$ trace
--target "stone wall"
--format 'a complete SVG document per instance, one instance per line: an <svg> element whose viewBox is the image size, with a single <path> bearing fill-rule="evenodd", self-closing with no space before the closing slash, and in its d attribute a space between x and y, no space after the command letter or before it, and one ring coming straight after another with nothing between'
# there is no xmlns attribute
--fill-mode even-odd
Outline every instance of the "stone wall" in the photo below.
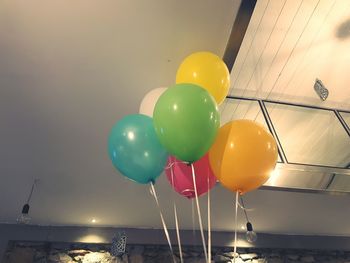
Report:
<svg viewBox="0 0 350 263"><path fill-rule="evenodd" d="M30 242L10 241L2 262L5 263L55 263L59 262L68 263L80 262L83 263L169 263L173 262L167 246L145 245L128 245L125 255L116 258L110 255L110 244L57 243L47 242ZM245 248L238 249L239 257L235 263L294 263L298 262L313 263L350 263L350 251L305 250L277 249ZM186 246L183 247L184 263L205 263L202 247ZM226 248L212 247L212 262L233 262L233 255L232 248ZM178 251L175 249L175 257L179 263Z"/></svg>

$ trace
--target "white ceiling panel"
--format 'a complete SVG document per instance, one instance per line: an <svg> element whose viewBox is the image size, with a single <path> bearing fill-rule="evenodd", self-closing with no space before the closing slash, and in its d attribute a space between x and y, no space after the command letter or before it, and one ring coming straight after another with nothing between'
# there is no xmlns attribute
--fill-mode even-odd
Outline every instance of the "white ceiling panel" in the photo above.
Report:
<svg viewBox="0 0 350 263"><path fill-rule="evenodd" d="M258 2L238 56L232 71L231 95L263 98L345 109L350 109L350 91L349 84L350 80L348 72L350 60L350 2L346 0L262 0ZM316 78L320 79L329 90L329 98L324 102L319 99L313 88Z"/></svg>

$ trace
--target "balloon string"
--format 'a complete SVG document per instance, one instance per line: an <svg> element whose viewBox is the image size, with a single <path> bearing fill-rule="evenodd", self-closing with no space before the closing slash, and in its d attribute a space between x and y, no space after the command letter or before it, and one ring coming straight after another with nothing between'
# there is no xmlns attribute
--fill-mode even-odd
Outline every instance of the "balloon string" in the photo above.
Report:
<svg viewBox="0 0 350 263"><path fill-rule="evenodd" d="M159 202L154 186L153 182L151 182L150 185L150 190L155 200L157 207L159 211L160 216L163 227L164 232L170 249L173 259L174 263L176 263L176 260L174 256L173 249L172 247L170 238L168 230L160 207Z"/></svg>
<svg viewBox="0 0 350 263"><path fill-rule="evenodd" d="M194 206L194 201L192 198L191 200L192 216L192 229L193 243L195 240L195 235L196 237L195 232L195 217L194 213L195 215Z"/></svg>
<svg viewBox="0 0 350 263"><path fill-rule="evenodd" d="M207 181L208 185L208 197L207 201L208 201L207 207L208 205L208 263L211 263L211 212L210 195L210 185L209 174L209 170L208 173Z"/></svg>
<svg viewBox="0 0 350 263"><path fill-rule="evenodd" d="M178 244L179 249L180 261L182 263L183 263L183 257L181 243L180 235L179 230L179 226L177 213L177 209L175 199L174 192L173 190L173 194L174 210L175 222L176 228L176 232ZM170 168L172 184L175 188L174 179L174 175L172 165Z"/></svg>
<svg viewBox="0 0 350 263"><path fill-rule="evenodd" d="M180 163L188 164L188 162L185 162L176 161L172 162L167 166L163 169L169 169L175 165L175 164Z"/></svg>
<svg viewBox="0 0 350 263"><path fill-rule="evenodd" d="M238 201L238 205L242 210L247 211L253 211L256 209L252 208L245 208L244 205L239 202Z"/></svg>
<svg viewBox="0 0 350 263"><path fill-rule="evenodd" d="M234 263L236 262L237 254L237 226L238 222L237 218L238 214L238 191L236 192L235 207L235 227L234 232L235 230L234 241Z"/></svg>
<svg viewBox="0 0 350 263"><path fill-rule="evenodd" d="M202 222L201 213L199 204L197 188L196 183L194 167L192 163L191 162L192 174L193 181L195 193L195 198L197 209L199 224L201 236L203 247L206 261L207 260L208 260L207 250L206 247L204 234Z"/></svg>
<svg viewBox="0 0 350 263"><path fill-rule="evenodd" d="M179 226L177 212L177 208L175 202L174 203L174 213L175 217L176 231L178 243L180 259L180 262L183 263L183 256L181 244L180 234L179 230Z"/></svg>

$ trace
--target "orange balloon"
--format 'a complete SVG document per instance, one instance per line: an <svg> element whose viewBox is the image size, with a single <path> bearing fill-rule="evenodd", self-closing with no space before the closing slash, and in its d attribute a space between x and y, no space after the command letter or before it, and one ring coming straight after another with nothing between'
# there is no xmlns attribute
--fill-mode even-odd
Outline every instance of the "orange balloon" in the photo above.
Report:
<svg viewBox="0 0 350 263"><path fill-rule="evenodd" d="M278 149L275 140L271 134L261 125L249 120L235 120L224 125L219 130L216 140L209 151L209 158L212 169L215 175L222 185L232 191L238 191L241 195L259 187L267 181L276 164L278 155Z"/></svg>

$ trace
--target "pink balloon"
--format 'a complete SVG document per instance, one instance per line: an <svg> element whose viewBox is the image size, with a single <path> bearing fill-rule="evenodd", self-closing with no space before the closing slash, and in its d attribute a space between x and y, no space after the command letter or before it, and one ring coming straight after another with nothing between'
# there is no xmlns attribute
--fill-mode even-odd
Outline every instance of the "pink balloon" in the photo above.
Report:
<svg viewBox="0 0 350 263"><path fill-rule="evenodd" d="M187 164L182 161L177 159L173 156L168 156L167 166L165 170L168 180L176 192L188 198L195 198L195 193L193 181L191 165ZM203 195L215 186L217 180L213 173L209 163L208 153L199 160L193 163L195 172L196 184L198 196Z"/></svg>

